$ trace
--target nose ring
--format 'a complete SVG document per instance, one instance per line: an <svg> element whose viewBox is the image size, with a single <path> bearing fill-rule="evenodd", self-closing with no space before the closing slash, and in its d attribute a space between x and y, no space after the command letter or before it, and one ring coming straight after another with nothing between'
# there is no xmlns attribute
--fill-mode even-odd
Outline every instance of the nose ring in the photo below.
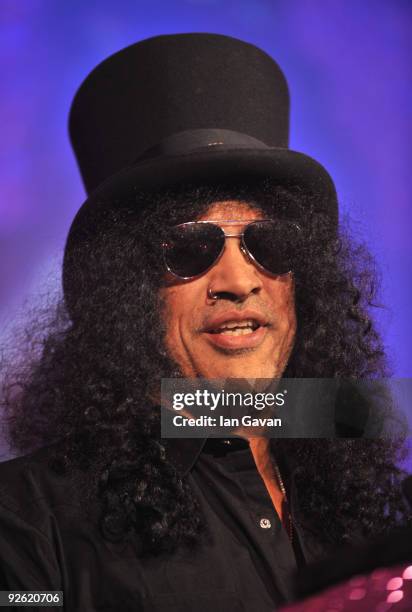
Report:
<svg viewBox="0 0 412 612"><path fill-rule="evenodd" d="M207 294L209 298L213 300L217 300L218 299L218 295L215 293L209 288L208 289Z"/></svg>

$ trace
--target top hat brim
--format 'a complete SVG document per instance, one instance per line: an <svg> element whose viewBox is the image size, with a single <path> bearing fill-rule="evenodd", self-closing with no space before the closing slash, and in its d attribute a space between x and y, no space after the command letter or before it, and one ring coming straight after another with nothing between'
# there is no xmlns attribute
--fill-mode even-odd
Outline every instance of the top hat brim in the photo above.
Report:
<svg viewBox="0 0 412 612"><path fill-rule="evenodd" d="M282 186L300 186L306 191L315 195L316 212L325 214L331 221L332 227L337 225L338 209L335 186L329 174L321 164L309 156L289 149L270 147L263 149L244 148L232 149L210 147L206 149L178 155L164 155L142 161L127 167L107 179L92 192L77 213L71 225L66 242L63 266L63 282L65 294L69 289L69 259L79 242L90 239L98 230L100 220L108 209L121 208L125 201L130 206L133 194L143 191L156 192L188 184L192 185L201 184L210 185L230 182L243 184L248 181L268 179Z"/></svg>
<svg viewBox="0 0 412 612"><path fill-rule="evenodd" d="M243 184L249 180L268 179L284 187L299 186L306 191L318 197L316 211L327 215L333 224L337 225L338 215L337 195L334 184L329 174L323 166L310 156L286 148L246 149L224 149L222 147L176 155L166 155L147 160L127 167L107 179L90 194L77 213L71 225L66 244L66 249L72 246L78 232L93 231L103 210L109 205L111 209L117 206L121 207L123 200L129 202L134 193L142 191L157 192L163 190L176 188L185 184L205 184L210 185L230 182Z"/></svg>

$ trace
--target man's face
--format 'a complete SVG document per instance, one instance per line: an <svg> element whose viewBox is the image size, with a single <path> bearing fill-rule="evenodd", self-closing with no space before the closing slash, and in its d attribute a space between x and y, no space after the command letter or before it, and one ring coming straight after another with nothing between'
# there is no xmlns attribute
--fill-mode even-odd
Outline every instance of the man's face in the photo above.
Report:
<svg viewBox="0 0 412 612"><path fill-rule="evenodd" d="M275 378L283 373L293 346L296 329L293 276L289 274L274 277L261 270L240 251L240 238L226 238L225 250L217 263L203 275L190 281L177 281L170 278L169 285L161 290L164 299L166 327L166 343L169 354L179 366L185 377L226 378ZM261 212L245 203L237 201L214 202L199 220L214 220L229 233L240 233L248 222L264 218ZM244 225L233 227L225 226L224 220L244 221ZM211 299L207 292L211 290L218 299Z"/></svg>

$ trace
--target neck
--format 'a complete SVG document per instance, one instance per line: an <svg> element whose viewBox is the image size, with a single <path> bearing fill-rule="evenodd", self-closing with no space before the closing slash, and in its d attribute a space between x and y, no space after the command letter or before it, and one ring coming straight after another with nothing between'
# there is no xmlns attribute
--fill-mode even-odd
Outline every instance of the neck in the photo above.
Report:
<svg viewBox="0 0 412 612"><path fill-rule="evenodd" d="M253 437L248 439L249 445L258 471L264 483L281 521L285 524L288 518L285 509L285 497L281 489L281 485L277 478L273 459L270 450L269 439L264 437Z"/></svg>

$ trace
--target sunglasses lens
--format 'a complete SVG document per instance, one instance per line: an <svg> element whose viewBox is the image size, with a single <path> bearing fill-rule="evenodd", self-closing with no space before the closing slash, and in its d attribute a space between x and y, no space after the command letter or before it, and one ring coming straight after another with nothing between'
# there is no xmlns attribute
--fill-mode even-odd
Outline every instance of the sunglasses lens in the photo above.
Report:
<svg viewBox="0 0 412 612"><path fill-rule="evenodd" d="M216 225L205 223L184 224L171 229L164 247L164 255L166 264L170 271L181 278L187 278L194 277L203 273L212 266L219 256L224 246L225 239L223 230Z"/></svg>
<svg viewBox="0 0 412 612"><path fill-rule="evenodd" d="M293 253L296 253L301 239L301 229L297 224L291 221L279 219L281 220L254 222L247 226L244 233L244 242L247 249L259 265L272 274L284 274L294 270L294 260Z"/></svg>

